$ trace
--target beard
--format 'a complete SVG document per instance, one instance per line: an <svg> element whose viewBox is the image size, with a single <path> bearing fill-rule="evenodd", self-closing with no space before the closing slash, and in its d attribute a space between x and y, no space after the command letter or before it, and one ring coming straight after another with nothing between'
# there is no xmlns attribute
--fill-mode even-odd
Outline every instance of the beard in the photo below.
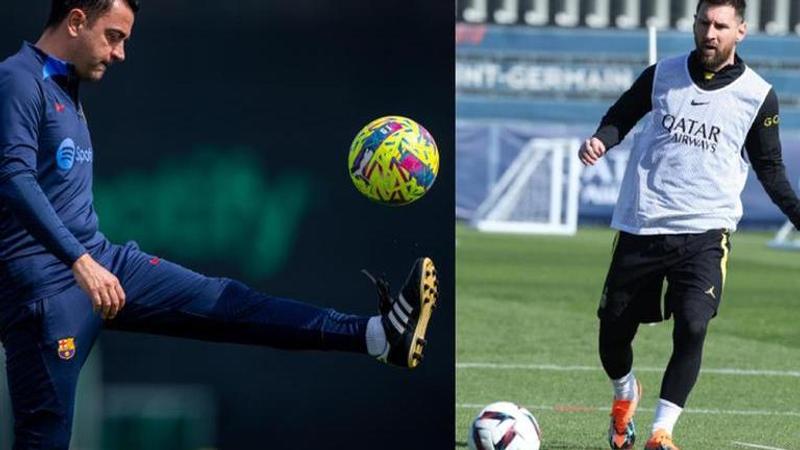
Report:
<svg viewBox="0 0 800 450"><path fill-rule="evenodd" d="M705 43L702 42L696 38L695 40L696 48L700 61L706 69L713 71L720 69L722 65L728 61L734 50L733 44L727 47L726 47L719 43L717 43L713 49L708 48Z"/></svg>
<svg viewBox="0 0 800 450"><path fill-rule="evenodd" d="M101 80L105 74L108 68L105 64L100 63L93 65L80 67L76 66L76 74L81 81L92 82L97 82Z"/></svg>

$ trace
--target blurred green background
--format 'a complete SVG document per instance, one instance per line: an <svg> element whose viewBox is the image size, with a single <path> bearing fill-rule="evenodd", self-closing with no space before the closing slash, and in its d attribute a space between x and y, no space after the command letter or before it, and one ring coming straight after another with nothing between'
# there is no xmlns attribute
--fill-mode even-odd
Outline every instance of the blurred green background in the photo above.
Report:
<svg viewBox="0 0 800 450"><path fill-rule="evenodd" d="M102 229L109 239L116 242L134 239L144 248L159 249L197 263L214 264L223 254L238 255L234 262L247 278L256 279L268 277L284 266L295 239L299 223L312 207L313 180L309 173L295 170L273 174L259 168L257 153L247 148L199 148L185 157L164 158L158 167L151 171L133 170L113 178L98 180L94 203L102 219Z"/></svg>

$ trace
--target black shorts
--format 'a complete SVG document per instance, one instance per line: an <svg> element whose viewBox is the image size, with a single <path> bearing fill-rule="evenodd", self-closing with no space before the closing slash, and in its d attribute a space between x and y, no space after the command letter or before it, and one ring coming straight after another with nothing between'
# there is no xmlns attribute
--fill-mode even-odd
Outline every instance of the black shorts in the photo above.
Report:
<svg viewBox="0 0 800 450"><path fill-rule="evenodd" d="M642 323L663 321L676 312L684 312L687 317L709 320L716 315L721 299L730 247L730 233L726 230L713 230L700 234L654 235L635 235L620 231L615 239L614 253L603 291L598 312L599 319L615 319L624 314Z"/></svg>

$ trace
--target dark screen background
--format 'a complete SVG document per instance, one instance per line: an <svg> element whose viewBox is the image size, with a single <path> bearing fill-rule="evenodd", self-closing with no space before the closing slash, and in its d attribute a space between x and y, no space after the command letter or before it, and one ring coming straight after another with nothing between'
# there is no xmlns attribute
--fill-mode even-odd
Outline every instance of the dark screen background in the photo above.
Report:
<svg viewBox="0 0 800 450"><path fill-rule="evenodd" d="M448 2L412 1L320 0L211 2L182 0L144 1L127 48L127 62L111 68L102 83L82 87L82 98L93 136L96 191L103 192L104 203L98 205L102 228L115 243L135 238L146 250L211 275L236 277L268 293L304 300L346 312L371 315L377 310L374 288L358 270L365 268L387 276L395 288L401 285L412 262L417 256L432 255L440 270L442 298L431 325L426 360L418 370L410 371L380 365L365 356L316 352L299 353L104 331L95 350L102 353L102 384L202 385L210 389L216 404L215 446L221 449L446 448L452 445L454 417L454 296L453 5ZM179 176L205 177L214 171L214 165L244 152L262 176L268 189L279 185L285 173L304 190L302 205L288 222L279 213L292 189L274 189L262 196L244 199L251 204L278 205L272 221L261 222L286 249L282 257L260 272L251 252L259 245L251 229L239 231L229 251L203 252L205 232L213 239L216 209L209 207L205 217L173 218L172 233L195 229L197 221L206 221L192 249L164 244L165 239L152 239L152 225L145 216L105 231L103 223L114 224L115 204L154 201L166 193L158 187L145 190L129 178L143 179L174 166ZM373 119L387 114L407 115L424 125L436 139L442 163L437 182L424 199L406 207L390 208L368 202L351 185L346 169L347 150L357 130ZM0 30L0 55L16 53L22 40L37 41L50 2L16 2L4 5L11 18ZM193 163L197 152L212 155L212 166ZM229 197L224 183L213 189L224 198Z"/></svg>

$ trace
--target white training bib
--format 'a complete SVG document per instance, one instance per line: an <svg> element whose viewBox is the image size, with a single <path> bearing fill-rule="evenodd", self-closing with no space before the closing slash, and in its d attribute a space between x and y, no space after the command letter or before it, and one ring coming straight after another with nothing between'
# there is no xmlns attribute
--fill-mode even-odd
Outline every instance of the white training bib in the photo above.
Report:
<svg viewBox="0 0 800 450"><path fill-rule="evenodd" d="M660 61L655 70L652 97L653 110L647 116L640 132L636 134L612 220L611 227L630 233L644 235L661 234L700 233L713 229L735 230L742 213L741 194L745 184L749 167L742 154L746 136L771 86L748 67L738 79L721 89L706 91L695 85L688 71L688 56L684 55Z"/></svg>

